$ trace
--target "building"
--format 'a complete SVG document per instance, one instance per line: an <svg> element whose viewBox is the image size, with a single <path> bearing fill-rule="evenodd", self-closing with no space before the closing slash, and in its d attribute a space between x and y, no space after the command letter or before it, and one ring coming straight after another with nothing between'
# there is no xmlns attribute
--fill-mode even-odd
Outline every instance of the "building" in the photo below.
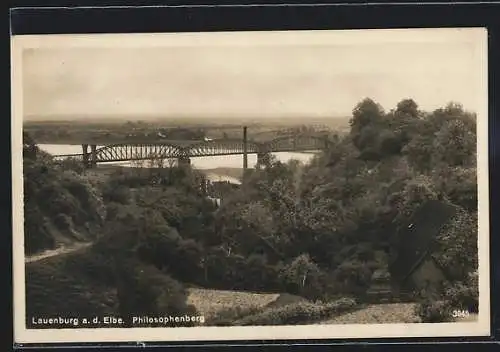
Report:
<svg viewBox="0 0 500 352"><path fill-rule="evenodd" d="M397 235L398 241L398 253L396 258L389 266L391 284L393 292L401 294L408 292L418 291L424 289L428 286L438 284L446 279L446 273L431 256L431 254L435 240L444 226L457 214L457 207L435 200L431 200L426 202L415 212L406 226L398 231Z"/></svg>

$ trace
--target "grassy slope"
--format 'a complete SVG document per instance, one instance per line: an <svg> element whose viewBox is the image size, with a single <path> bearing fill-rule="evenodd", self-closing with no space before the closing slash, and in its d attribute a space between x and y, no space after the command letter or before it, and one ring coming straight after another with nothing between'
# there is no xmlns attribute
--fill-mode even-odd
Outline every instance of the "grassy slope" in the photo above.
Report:
<svg viewBox="0 0 500 352"><path fill-rule="evenodd" d="M92 246L70 253L66 253L34 262L26 263L26 294L27 322L29 327L33 317L84 317L112 315L117 315L118 303L116 289L111 275L106 267L107 259L92 252ZM197 310L204 315L208 323L215 318L231 320L255 313L264 311L268 307L274 307L305 300L291 295L270 294L191 288L188 291L187 303L194 305Z"/></svg>
<svg viewBox="0 0 500 352"><path fill-rule="evenodd" d="M87 316L112 314L116 312L117 304L116 291L103 265L99 261L105 262L104 258L97 259L94 255L89 255L89 250L85 249L77 252L64 254L31 263L26 263L26 310L28 327L32 317L68 317L75 316L82 317Z"/></svg>
<svg viewBox="0 0 500 352"><path fill-rule="evenodd" d="M32 317L42 317L75 316L79 317L113 315L117 315L117 298L113 280L105 268L106 258L98 257L86 248L76 252L61 255L26 264L27 321L29 326ZM198 312L205 316L207 325L230 323L236 321L252 321L260 316L268 320L267 316L273 317L276 311L280 315L290 313L292 319L299 319L305 313L301 310L312 308L321 308L318 304L314 304L301 297L288 294L276 294L190 288L188 292L187 303L194 305ZM383 304L364 307L358 306L344 313L332 311L331 316L316 321L323 324L384 323L404 323L419 322L413 311L414 304ZM297 312L292 312L299 308Z"/></svg>

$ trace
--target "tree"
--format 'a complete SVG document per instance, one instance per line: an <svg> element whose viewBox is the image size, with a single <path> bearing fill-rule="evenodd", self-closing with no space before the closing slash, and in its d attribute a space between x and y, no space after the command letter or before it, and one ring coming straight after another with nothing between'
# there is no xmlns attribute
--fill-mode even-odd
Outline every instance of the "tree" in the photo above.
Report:
<svg viewBox="0 0 500 352"><path fill-rule="evenodd" d="M350 122L351 129L350 133L354 144L360 150L367 148L367 144L374 143L374 139L371 137L376 133L370 132L363 137L364 142L361 141L362 137L362 132L366 127L371 126L373 130L378 128L384 117L384 111L382 107L371 99L365 98L364 100L357 104L352 113L352 118Z"/></svg>
<svg viewBox="0 0 500 352"><path fill-rule="evenodd" d="M352 113L353 117L350 122L351 128L357 128L361 129L366 126L370 124L376 123L380 121L384 115L384 111L381 105L375 102L371 98L366 98L357 104Z"/></svg>
<svg viewBox="0 0 500 352"><path fill-rule="evenodd" d="M434 158L435 151L433 147L433 137L428 135L423 134L414 137L402 150L402 152L407 158L411 166L417 171L421 173L427 173L431 171L434 166L432 162Z"/></svg>
<svg viewBox="0 0 500 352"><path fill-rule="evenodd" d="M417 103L412 99L402 99L397 105L395 112L396 117L405 119L406 118L418 118L419 116L419 112Z"/></svg>
<svg viewBox="0 0 500 352"><path fill-rule="evenodd" d="M476 158L476 136L475 131L471 130L463 121L458 119L445 122L441 129L436 133L436 137L433 146L435 150L434 154L438 162L443 162L451 166L462 166L471 165Z"/></svg>
<svg viewBox="0 0 500 352"><path fill-rule="evenodd" d="M256 253L260 250L261 252L275 255L280 252L276 247L277 238L275 237L276 231L271 210L262 202L251 202L237 206L229 204L223 206L217 215L215 221L216 230L220 235L221 243L225 244L228 251L233 251L240 254L248 255L252 252Z"/></svg>
<svg viewBox="0 0 500 352"><path fill-rule="evenodd" d="M455 281L466 281L471 273L478 269L478 215L477 211L471 213L461 208L455 217L443 228L438 237L437 245L432 255L436 260L448 272L448 277Z"/></svg>
<svg viewBox="0 0 500 352"><path fill-rule="evenodd" d="M192 312L192 308L186 305L186 297L183 286L163 273L159 269L178 269L184 265L185 258L178 253L178 244L181 238L175 229L168 226L160 213L152 209L142 209L136 205L115 205L113 212L109 212L103 232L103 236L99 238L96 244L97 250L110 256L112 260L111 270L116 278L120 313L130 325L131 316L152 315L157 315L166 313L177 314Z"/></svg>
<svg viewBox="0 0 500 352"><path fill-rule="evenodd" d="M317 265L313 262L308 254L302 254L292 260L288 265L284 266L281 272L281 276L289 290L295 291L299 294L316 298L322 295L323 293L317 279L321 276L321 271Z"/></svg>

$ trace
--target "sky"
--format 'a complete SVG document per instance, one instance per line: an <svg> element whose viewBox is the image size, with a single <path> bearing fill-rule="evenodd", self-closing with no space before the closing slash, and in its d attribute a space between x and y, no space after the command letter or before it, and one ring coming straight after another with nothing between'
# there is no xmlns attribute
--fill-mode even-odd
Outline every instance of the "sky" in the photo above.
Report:
<svg viewBox="0 0 500 352"><path fill-rule="evenodd" d="M23 115L30 120L53 115L89 118L103 116L118 118L134 115L137 120L151 116L179 117L190 116L199 118L230 117L342 117L350 115L355 105L365 97L371 97L389 111L403 98L413 98L423 110L430 110L443 106L450 101L462 103L466 109L476 111L484 101L483 55L476 31L404 31L345 31L250 33L199 33L161 36L134 35L54 36L25 42L22 52Z"/></svg>

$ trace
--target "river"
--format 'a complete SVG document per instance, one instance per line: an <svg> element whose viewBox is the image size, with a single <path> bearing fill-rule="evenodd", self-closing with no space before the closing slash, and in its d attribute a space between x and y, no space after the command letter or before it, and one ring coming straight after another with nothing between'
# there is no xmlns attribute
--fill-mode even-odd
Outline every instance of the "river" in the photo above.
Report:
<svg viewBox="0 0 500 352"><path fill-rule="evenodd" d="M191 157L191 164L195 169L202 170L211 170L221 168L243 168L243 155L228 155L226 156L217 156L195 157ZM51 154L57 155L68 154L77 154L82 153L82 147L78 145L46 144L38 144L39 148ZM309 162L315 154L311 152L279 152L273 154L280 162L287 162L291 160L297 160L304 163ZM240 182L228 175L221 174L222 170L217 171L219 172L209 172L208 175L210 179L220 181L226 181L238 183ZM251 168L255 167L257 160L257 154L248 154L248 167ZM105 165L112 165L131 166L132 162L118 162L114 163L110 162Z"/></svg>

